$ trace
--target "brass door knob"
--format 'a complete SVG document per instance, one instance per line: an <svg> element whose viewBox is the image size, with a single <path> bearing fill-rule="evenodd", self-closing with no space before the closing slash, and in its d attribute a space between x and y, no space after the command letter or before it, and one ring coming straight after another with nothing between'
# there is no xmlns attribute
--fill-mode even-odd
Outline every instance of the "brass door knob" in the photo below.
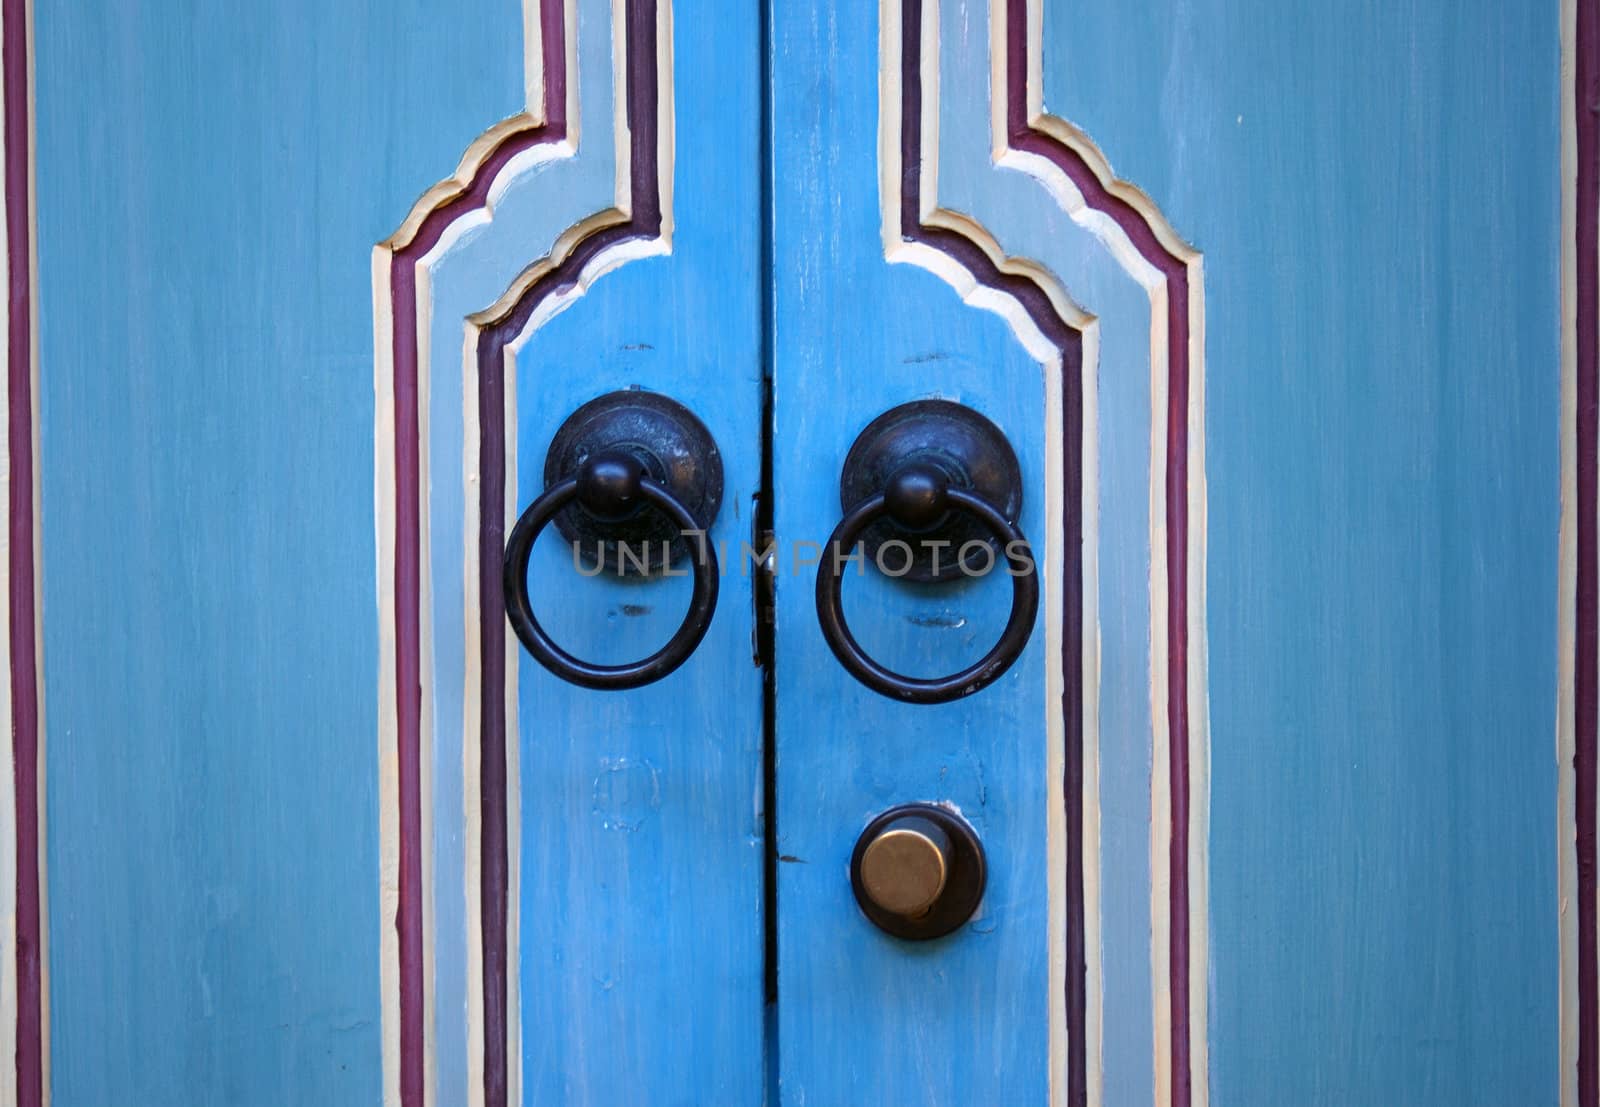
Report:
<svg viewBox="0 0 1600 1107"><path fill-rule="evenodd" d="M875 925L897 937L920 941L945 936L969 920L983 894L986 868L981 844L971 827L951 810L931 804L909 804L891 809L876 817L860 835L851 861L852 884L860 908Z"/></svg>
<svg viewBox="0 0 1600 1107"><path fill-rule="evenodd" d="M949 846L948 836L934 823L921 814L898 817L867 843L860 862L860 882L864 893L874 904L886 911L909 918L924 916L936 903L947 882Z"/></svg>

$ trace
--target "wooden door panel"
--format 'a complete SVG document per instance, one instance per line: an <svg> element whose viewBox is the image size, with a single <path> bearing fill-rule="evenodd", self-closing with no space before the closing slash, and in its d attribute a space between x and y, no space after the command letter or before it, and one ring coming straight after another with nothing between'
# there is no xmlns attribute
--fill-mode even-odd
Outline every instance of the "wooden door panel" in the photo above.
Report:
<svg viewBox="0 0 1600 1107"><path fill-rule="evenodd" d="M1575 1068L1558 1050L1561 993L1574 990L1576 963L1560 959L1556 842L1571 842L1570 822L1558 822L1557 716L1559 475L1559 58L1564 18L1556 3L1349 10L1204 2L1199 5L1045 5L1042 74L1045 102L1092 134L1206 255L1207 590L1211 728L1210 1088L1215 1103L1556 1103Z"/></svg>
<svg viewBox="0 0 1600 1107"><path fill-rule="evenodd" d="M44 864L43 1082L17 1091L19 1103L374 1103L382 1100L375 596L371 250L484 125L518 109L523 91L521 45L483 3L430 12L293 2L260 6L40 4L31 12L36 242L39 524ZM25 223L29 4L5 7L7 107L24 113L6 162L22 172ZM27 280L27 244L13 236L12 275Z"/></svg>
<svg viewBox="0 0 1600 1107"><path fill-rule="evenodd" d="M900 213L936 204L935 194L902 194L899 182L919 178L898 121L931 118L900 97L899 49L881 52L878 10L838 4L824 14L776 8L771 50L786 61L774 81L775 492L782 565L777 580L778 931L780 1088L786 1102L1040 1102L1068 1033L1060 986L1067 954L1062 929L1064 883L1046 877L1065 852L1064 773L1081 731L1081 624L1065 615L1081 579L1078 552L1083 316L1066 300L1030 295L1034 316L1009 301L991 312L962 305L962 295L991 308L997 299L982 286L998 272L941 233L904 232ZM800 567L798 543L824 541L840 516L839 473L846 451L861 428L888 407L931 396L960 400L998 423L1020 455L1025 486L1021 523L1045 572L1044 613L1024 656L999 684L969 699L935 707L901 705L865 689L839 667L817 628L810 571ZM845 878L858 832L880 810L908 801L943 802L959 810L985 842L991 871L983 906L961 936L918 947L887 938L860 915ZM874 572L846 579L846 610L864 645L893 667L927 677L967 665L997 637L1011 596L1005 575L910 595Z"/></svg>
<svg viewBox="0 0 1600 1107"><path fill-rule="evenodd" d="M418 377L427 394L430 529L426 579L434 622L423 643L431 665L432 778L424 777L425 855L422 981L409 981L400 951L389 1062L402 1101L614 1103L638 1095L669 1103L707 1094L738 1102L759 1098L762 1076L761 695L750 647L751 577L729 576L710 635L673 682L618 694L568 686L530 660L504 626L500 570L505 536L516 517L544 488L544 453L564 418L586 401L614 389L653 388L690 406L716 438L725 472L724 508L711 537L725 547L747 537L760 471L759 287L751 281L759 238L754 68L760 60L754 20L674 56L667 5L602 1L534 6L535 103L476 143L455 179L426 199L390 247L397 259L420 237L417 317L429 335ZM687 600L687 580L622 581L576 574L573 551L552 534L536 548L529 583L537 616L564 647L593 662L621 663L670 638ZM727 74L753 98L747 104L698 82L679 101L676 67L687 62ZM378 252L379 296L410 293ZM416 1029L408 1023L407 990L422 995Z"/></svg>

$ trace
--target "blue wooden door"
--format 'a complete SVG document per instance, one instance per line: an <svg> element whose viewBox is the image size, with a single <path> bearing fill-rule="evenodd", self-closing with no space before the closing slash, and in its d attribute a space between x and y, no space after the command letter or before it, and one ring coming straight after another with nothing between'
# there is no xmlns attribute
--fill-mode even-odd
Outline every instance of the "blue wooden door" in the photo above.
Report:
<svg viewBox="0 0 1600 1107"><path fill-rule="evenodd" d="M6 272L4 753L0 781L0 1057L0 1105L759 1106L1600 1105L1597 860L1600 422L1600 2L1320 5L1303 0L836 0L737 7L696 0L475 0L218 5L0 0ZM626 435L549 463L576 411L671 400L705 433L690 460L721 475L684 573L596 571L552 524L507 585L519 520L569 482L585 511ZM1016 458L999 522L937 490L943 516L1025 540L1026 555L918 585L880 547L840 566L828 539L865 504L890 515L904 467L851 484L851 449L905 404L966 418ZM935 938L875 900L866 858L887 813L909 803L938 824L889 876L937 858L939 905L981 848L982 888ZM518 588L555 643L593 667L636 662L707 612L672 671L603 690L524 649ZM1000 640L1017 648L979 675L925 696L910 682L964 671ZM833 575L849 642L826 614Z"/></svg>

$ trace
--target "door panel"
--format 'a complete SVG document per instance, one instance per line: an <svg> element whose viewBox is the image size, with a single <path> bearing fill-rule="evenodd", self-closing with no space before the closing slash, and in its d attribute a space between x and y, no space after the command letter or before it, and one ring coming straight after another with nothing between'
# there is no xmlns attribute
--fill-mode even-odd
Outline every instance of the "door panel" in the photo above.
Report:
<svg viewBox="0 0 1600 1107"><path fill-rule="evenodd" d="M710 633L672 682L621 693L574 688L533 663L504 625L501 555L511 523L545 487L545 453L563 420L582 404L613 389L650 388L686 404L710 429L724 466L723 508L710 537L727 549L747 537L760 471L759 250L756 20L729 22L712 39L672 54L669 9L652 3L605 1L535 6L539 101L483 138L450 186L426 198L390 246L394 259L417 255L415 316L430 336L417 378L427 397L430 538L424 577L434 621L423 633L434 777L423 777L426 835L421 988L409 981L398 949L399 1041L390 1046L402 1101L413 1092L409 1060L422 1056L421 1089L443 1101L613 1103L643 1094L669 1104L708 1094L734 1102L759 1097L762 1078L761 682L750 651L751 577L728 576ZM687 603L688 580L621 581L577 572L573 551L551 531L535 548L528 584L536 616L564 648L591 662L614 664L648 653L671 636ZM725 70L749 103L700 83L678 95L677 65ZM379 253L380 312L390 296L397 328L408 319L408 284L388 278L391 261ZM700 1012L671 1035L662 1031L684 1003ZM408 1031L406 996L421 993L420 1029ZM400 790L400 855L405 853L404 789Z"/></svg>
<svg viewBox="0 0 1600 1107"><path fill-rule="evenodd" d="M496 21L347 5L286 3L259 6L40 4L34 13L42 675L45 739L47 1091L56 1103L373 1103L381 1100L379 917L372 455L371 247L484 124L517 109L522 85L520 46ZM6 7L6 33L16 37L21 4Z"/></svg>
<svg viewBox="0 0 1600 1107"><path fill-rule="evenodd" d="M1360 11L1204 2L1197 5L1045 5L1043 76L1046 101L1088 130L1206 254L1208 618L1211 724L1211 1091L1215 1103L1557 1103L1559 991L1575 969L1559 963L1557 881L1551 831L1570 843L1570 822L1557 824L1556 699L1558 484L1558 94L1562 17L1555 4L1400 5Z"/></svg>
<svg viewBox="0 0 1600 1107"><path fill-rule="evenodd" d="M749 537L760 478L762 388L759 284L759 28L753 12L717 20L716 32L684 37L661 53L675 73L718 73L719 81L681 81L664 74L662 119L677 132L662 138L662 186L668 191L670 239L661 255L629 262L599 278L569 309L534 331L514 356L518 507L544 489L544 452L558 424L580 403L612 389L643 387L669 394L696 413L716 440L724 469L723 507L708 540L730 551L713 627L688 662L665 681L623 693L584 691L562 683L518 649L521 841L518 914L524 1102L606 1105L643 1100L661 1104L759 1103L763 1085L762 681L752 653L753 579L731 555ZM573 552L553 535L539 545L530 574L540 615L562 643L585 658L616 664L654 649L672 635L688 603L689 579L572 582ZM639 42L629 39L628 81L640 79ZM498 585L500 541L496 539L488 585ZM646 128L637 109L629 117L635 142ZM634 0L628 18L656 7Z"/></svg>
<svg viewBox="0 0 1600 1107"><path fill-rule="evenodd" d="M1080 519L1062 517L1064 462L1078 436L1064 426L1063 403L1079 416L1078 350L1044 352L1044 367L998 314L969 308L924 258L894 266L885 261L885 236L900 229L879 195L879 13L871 6L841 4L816 10L775 6L773 24L774 223L774 489L780 560L777 586L777 763L780 1087L785 1102L1042 1102L1049 1086L1052 960L1049 857L1060 852L1065 814L1059 801L1067 738L1061 705L1063 650L1059 637L1064 585L1064 548ZM955 399L985 414L1007 434L1023 465L1022 525L1046 569L1045 614L1023 657L998 684L970 699L940 706L906 706L869 691L841 669L819 633L804 542L824 543L840 516L839 470L852 440L869 421L892 406L931 396ZM910 800L943 802L956 807L982 837L989 858L989 884L979 914L959 937L911 947L875 930L855 906L847 876L857 834L879 811ZM928 677L969 665L998 636L1012 591L1005 575L912 593L872 572L846 574L846 612L865 648L898 670Z"/></svg>
<svg viewBox="0 0 1600 1107"><path fill-rule="evenodd" d="M780 534L828 529L838 511L837 458L873 410L926 394L958 398L996 417L1025 459L1024 522L1044 566L1047 600L1025 659L999 684L955 705L911 708L870 695L842 675L811 630L808 594L779 580L779 817L781 854L847 857L861 823L888 803L914 799L955 804L985 837L997 881L963 934L916 950L866 928L825 873L780 867L780 982L824 974L843 947L860 988L780 987L784 1076L824 1100L864 1086L897 1103L1049 1097L1066 1103L1189 1094L1192 1066L1203 1065L1205 716L1183 692L1200 659L1183 648L1200 605L1186 603L1185 574L1201 564L1185 520L1195 499L1183 474L1199 454L1200 408L1186 381L1199 380L1198 259L1169 229L1154 204L1111 179L1099 152L1061 121L1046 120L1034 145L1022 131L1037 63L1037 12L1027 7L902 4L851 16L848 64L833 63L821 105L776 83L775 134L825 134L829 160L776 146L780 202L775 227L779 248L825 253L832 266L778 265L776 387ZM851 586L877 589L876 646L920 670L958 667L995 637L1007 597L997 583L920 594L871 578ZM804 20L778 20L774 54L839 58L839 39L815 37ZM828 375L847 373L858 414L831 400L841 426L807 420L815 395L839 396ZM909 347L873 372L856 368L865 340ZM814 455L835 458L794 497L794 466ZM919 289L920 311L886 307L894 282ZM880 121L850 111L882 84ZM783 274L816 267L829 279L786 286ZM812 702L837 703L839 715L820 728ZM799 396L802 416L787 423L785 396ZM846 213L843 230L823 229L833 207ZM944 643L926 626L962 628Z"/></svg>

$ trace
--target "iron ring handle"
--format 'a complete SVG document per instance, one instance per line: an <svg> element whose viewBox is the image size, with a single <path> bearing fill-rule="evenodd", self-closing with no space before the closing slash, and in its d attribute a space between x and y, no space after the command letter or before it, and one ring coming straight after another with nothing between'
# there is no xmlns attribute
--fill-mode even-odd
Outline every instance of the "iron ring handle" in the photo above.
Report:
<svg viewBox="0 0 1600 1107"><path fill-rule="evenodd" d="M623 690L641 687L666 677L684 663L701 642L713 618L719 591L719 567L714 549L694 515L665 487L649 478L635 459L615 452L590 458L576 476L560 481L544 491L519 517L506 544L503 579L507 616L517 636L532 657L552 673L570 683L597 690ZM694 563L693 589L689 609L677 631L661 649L641 660L618 665L599 665L579 659L555 643L533 614L527 587L527 572L534 542L550 520L575 500L599 514L613 514L645 502L665 514L685 535L700 535Z"/></svg>
<svg viewBox="0 0 1600 1107"><path fill-rule="evenodd" d="M816 604L820 626L827 643L843 667L860 682L883 695L909 703L932 704L951 702L979 691L1003 675L1022 652L1030 636L1039 605L1039 584L1029 545L1020 530L986 499L963 489L948 487L942 477L917 467L897 472L886 492L869 497L850 510L831 533L817 577ZM936 678L910 678L881 665L863 650L847 626L842 603L843 570L839 551L853 548L870 525L889 515L903 522L935 521L948 510L959 510L981 521L1002 544L1002 553L1012 568L1013 594L1010 615L999 641L976 663L956 673ZM905 510L907 497L921 495L922 501Z"/></svg>

